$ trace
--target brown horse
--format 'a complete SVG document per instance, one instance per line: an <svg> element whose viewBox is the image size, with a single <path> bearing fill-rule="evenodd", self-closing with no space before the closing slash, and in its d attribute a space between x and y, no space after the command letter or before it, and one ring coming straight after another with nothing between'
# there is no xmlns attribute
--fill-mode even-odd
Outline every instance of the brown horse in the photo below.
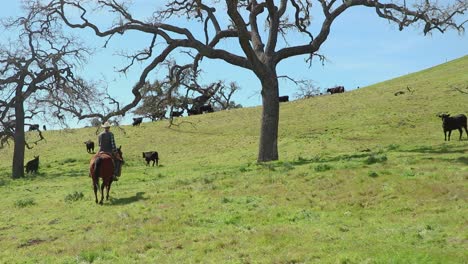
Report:
<svg viewBox="0 0 468 264"><path fill-rule="evenodd" d="M121 145L114 154L113 152L114 160L111 153L104 152L100 152L93 156L90 162L90 177L92 178L96 203L98 203L97 193L99 186L99 178L102 178L102 184L100 189L101 195L101 199L99 203L102 205L104 197L104 187L107 191L106 200L109 200L109 193L113 179L113 175L120 176L121 172L122 165L124 162L121 149Z"/></svg>

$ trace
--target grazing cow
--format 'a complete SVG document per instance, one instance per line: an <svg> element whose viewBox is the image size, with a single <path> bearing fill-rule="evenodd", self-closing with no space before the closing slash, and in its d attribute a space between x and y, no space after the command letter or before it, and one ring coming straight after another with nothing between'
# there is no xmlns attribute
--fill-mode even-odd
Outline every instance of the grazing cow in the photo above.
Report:
<svg viewBox="0 0 468 264"><path fill-rule="evenodd" d="M83 143L86 145L87 152L90 153L94 153L94 147L95 145L93 141L89 140Z"/></svg>
<svg viewBox="0 0 468 264"><path fill-rule="evenodd" d="M209 112L208 113L214 112L213 108L212 108L211 104L206 104L208 105L202 105L199 109L201 113Z"/></svg>
<svg viewBox="0 0 468 264"><path fill-rule="evenodd" d="M280 96L278 97L279 101L280 102L288 102L289 100L289 96Z"/></svg>
<svg viewBox="0 0 468 264"><path fill-rule="evenodd" d="M189 116L193 115L197 115L202 113L198 110L193 108L191 109L187 109L187 112Z"/></svg>
<svg viewBox="0 0 468 264"><path fill-rule="evenodd" d="M327 91L327 93L333 94L338 93L343 93L345 90L343 86L339 86L332 88L328 88Z"/></svg>
<svg viewBox="0 0 468 264"><path fill-rule="evenodd" d="M142 122L143 121L143 117L139 117L137 118L133 118L133 121L132 126L139 126Z"/></svg>
<svg viewBox="0 0 468 264"><path fill-rule="evenodd" d="M158 156L158 152L154 151L150 151L152 152L143 152L143 159L144 157L147 163L147 166L149 166L150 161L153 161L152 167L156 162L156 166L158 166L158 162L159 158Z"/></svg>
<svg viewBox="0 0 468 264"><path fill-rule="evenodd" d="M27 162L26 167L25 165L26 171L26 173L37 173L39 165L39 156L34 156L34 159Z"/></svg>
<svg viewBox="0 0 468 264"><path fill-rule="evenodd" d="M33 124L29 126L29 131L39 130L39 124Z"/></svg>
<svg viewBox="0 0 468 264"><path fill-rule="evenodd" d="M461 114L451 117L450 114L439 114L441 115L437 115L442 119L442 126L444 131L445 141L447 141L447 131L448 133L448 141L450 141L451 131L457 129L459 130L459 135L460 133L459 140L463 139L462 138L462 132L463 134L462 128L464 128L468 138L467 121L467 117L463 114Z"/></svg>
<svg viewBox="0 0 468 264"><path fill-rule="evenodd" d="M172 118L177 117L183 116L182 115L184 111L184 110L180 111L174 111L171 113L171 117L174 117Z"/></svg>
<svg viewBox="0 0 468 264"><path fill-rule="evenodd" d="M47 131L46 125L43 125L43 130L46 131Z"/></svg>

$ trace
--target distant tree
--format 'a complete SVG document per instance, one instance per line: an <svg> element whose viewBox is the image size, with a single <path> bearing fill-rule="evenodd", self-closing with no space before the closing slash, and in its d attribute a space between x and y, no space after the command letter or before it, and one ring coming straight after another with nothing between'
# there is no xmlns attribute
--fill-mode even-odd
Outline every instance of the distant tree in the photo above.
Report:
<svg viewBox="0 0 468 264"><path fill-rule="evenodd" d="M213 103L214 101L214 105L213 107L218 110L226 110L236 108L242 108L242 104L237 104L236 102L232 100L232 97L240 88L237 83L233 82L232 82L228 85L222 84L220 88L217 92L212 98Z"/></svg>
<svg viewBox="0 0 468 264"><path fill-rule="evenodd" d="M142 103L132 112L137 115L149 118L153 121L164 119L165 117L168 105L167 103L166 97L159 82L155 82L151 84L147 81L142 89Z"/></svg>
<svg viewBox="0 0 468 264"><path fill-rule="evenodd" d="M321 88L317 86L311 81L303 81L295 83L298 85L298 89L295 95L296 98L303 99L308 98L319 95L321 92Z"/></svg>
<svg viewBox="0 0 468 264"><path fill-rule="evenodd" d="M193 70L196 74L202 58L222 60L230 64L253 72L260 82L263 108L261 126L259 150L257 160L263 162L279 159L277 146L279 118L278 83L277 65L288 58L299 56L308 56L307 62L311 63L313 57L325 58L317 52L331 33L331 27L338 17L345 14L350 8L358 6L370 8L380 17L398 25L400 30L412 25L422 25L424 35L436 29L442 33L449 29L464 31L463 15L468 7L467 0L454 0L451 5L444 2L424 0L345 0L341 1L329 0L235 0L216 1L196 0L168 0L162 10L154 12L152 17L143 20L135 17L128 8L130 4L111 0L89 1L67 0L55 0L50 2L50 12L60 15L65 23L72 28L89 28L98 36L110 39L117 34L125 35L132 30L152 37L148 46L130 56L131 62L123 71L136 62L150 61L142 73L139 81L132 91L136 97L128 107L136 106L140 98L140 90L144 85L149 72L159 66L172 54L186 54L188 59L193 60ZM117 16L109 19L107 24L93 19L100 16L92 16L95 10ZM324 16L315 16L323 21L311 24L313 7L319 9ZM230 44L237 43L239 48L223 49L223 45L231 40ZM191 20L190 28L184 27L184 19ZM295 42L292 46L288 40L290 36L294 36ZM350 30L358 31L350 24Z"/></svg>
<svg viewBox="0 0 468 264"><path fill-rule="evenodd" d="M199 108L204 104L212 103L214 108L218 110L224 110L232 108L238 108L243 106L232 101L232 97L239 89L238 85L233 82L226 86L224 82L220 81L206 85L200 85L194 77L192 70L192 65L179 66L172 61L166 63L168 68L169 73L165 78L152 83L146 82L141 89L142 97L142 102L133 112L134 114L150 118L154 121L165 118L167 113L171 114L171 109L199 112ZM169 115L170 122L172 120Z"/></svg>
<svg viewBox="0 0 468 264"><path fill-rule="evenodd" d="M101 126L102 123L100 119L95 117L96 118L92 118L90 121L90 125L93 127L97 127Z"/></svg>

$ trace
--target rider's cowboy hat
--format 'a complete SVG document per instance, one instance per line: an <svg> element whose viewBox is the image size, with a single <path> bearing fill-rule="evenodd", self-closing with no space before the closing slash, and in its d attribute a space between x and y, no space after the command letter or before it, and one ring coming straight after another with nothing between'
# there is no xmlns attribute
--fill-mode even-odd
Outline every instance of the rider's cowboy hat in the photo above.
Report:
<svg viewBox="0 0 468 264"><path fill-rule="evenodd" d="M108 122L106 122L102 125L100 126L103 128L110 128L111 126L112 125Z"/></svg>

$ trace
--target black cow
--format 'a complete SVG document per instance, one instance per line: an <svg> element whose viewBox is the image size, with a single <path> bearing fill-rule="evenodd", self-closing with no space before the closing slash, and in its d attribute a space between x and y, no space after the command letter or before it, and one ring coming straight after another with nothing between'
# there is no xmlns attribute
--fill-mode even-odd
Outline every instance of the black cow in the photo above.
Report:
<svg viewBox="0 0 468 264"><path fill-rule="evenodd" d="M39 124L33 124L29 126L29 131L39 130Z"/></svg>
<svg viewBox="0 0 468 264"><path fill-rule="evenodd" d="M144 157L147 163L147 166L149 166L150 161L153 161L152 167L156 162L156 166L158 166L158 162L159 158L158 156L158 152L154 151L149 151L151 152L143 152L143 159Z"/></svg>
<svg viewBox="0 0 468 264"><path fill-rule="evenodd" d="M26 171L26 173L37 173L39 165L39 156L34 156L34 159L27 162L26 167L25 165Z"/></svg>
<svg viewBox="0 0 468 264"><path fill-rule="evenodd" d="M280 96L278 97L279 101L280 102L288 102L289 100L289 96Z"/></svg>
<svg viewBox="0 0 468 264"><path fill-rule="evenodd" d="M187 109L187 112L189 116L193 115L197 115L202 113L197 109L191 108L193 109Z"/></svg>
<svg viewBox="0 0 468 264"><path fill-rule="evenodd" d="M205 104L207 105L203 105L199 108L201 113L209 112L208 113L214 112L214 110L212 106L210 105L212 104Z"/></svg>
<svg viewBox="0 0 468 264"><path fill-rule="evenodd" d="M178 117L182 116L182 115L184 111L184 110L180 111L174 111L171 113L171 117Z"/></svg>
<svg viewBox="0 0 468 264"><path fill-rule="evenodd" d="M46 131L47 131L46 125L43 125L43 130Z"/></svg>
<svg viewBox="0 0 468 264"><path fill-rule="evenodd" d="M132 126L139 126L142 122L143 121L143 117L139 117L137 118L133 118L133 121Z"/></svg>
<svg viewBox="0 0 468 264"><path fill-rule="evenodd" d="M87 152L90 153L94 153L94 149L95 145L93 141L89 140L83 143L86 145Z"/></svg>
<svg viewBox="0 0 468 264"><path fill-rule="evenodd" d="M343 86L339 86L332 88L328 88L327 91L327 93L333 94L338 93L343 93L345 90Z"/></svg>
<svg viewBox="0 0 468 264"><path fill-rule="evenodd" d="M463 134L462 128L464 128L468 138L467 121L467 117L463 114L461 114L451 117L450 114L439 114L441 115L437 115L442 119L442 126L444 131L445 141L447 141L447 131L448 133L448 141L450 141L451 131L457 129L459 130L459 135L460 133L459 140L463 139L462 138L462 132Z"/></svg>

